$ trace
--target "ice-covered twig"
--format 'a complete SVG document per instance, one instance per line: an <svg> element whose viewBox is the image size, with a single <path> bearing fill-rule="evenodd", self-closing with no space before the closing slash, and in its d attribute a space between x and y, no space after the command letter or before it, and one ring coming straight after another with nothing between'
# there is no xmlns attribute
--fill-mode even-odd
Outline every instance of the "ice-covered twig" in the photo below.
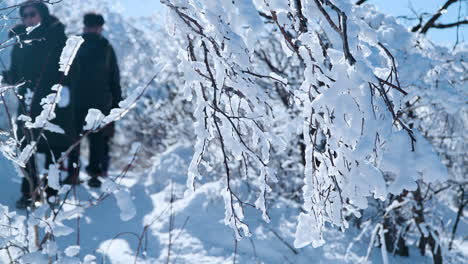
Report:
<svg viewBox="0 0 468 264"><path fill-rule="evenodd" d="M65 47L64 47L60 57L60 61L59 63L60 67L59 70L64 73L65 76L69 75L68 74L75 57L80 47L84 41L84 39L80 36L72 36L67 39Z"/></svg>

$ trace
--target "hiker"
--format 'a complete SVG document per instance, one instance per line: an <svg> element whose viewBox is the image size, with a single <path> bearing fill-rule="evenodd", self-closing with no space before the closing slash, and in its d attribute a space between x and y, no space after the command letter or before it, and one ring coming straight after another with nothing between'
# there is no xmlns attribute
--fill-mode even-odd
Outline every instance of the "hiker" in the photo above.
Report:
<svg viewBox="0 0 468 264"><path fill-rule="evenodd" d="M22 24L14 27L10 32L10 36L18 36L20 41L13 48L11 55L11 62L10 69L4 73L4 78L7 83L14 84L24 83L17 91L20 96L18 106L18 116L22 115L34 122L43 110L41 100L51 93L56 93L51 88L57 84L63 84L60 101L56 104L55 113L56 117L49 122L61 128L64 133L50 131L41 127L27 130L24 117L17 121L17 137L21 144L21 150L31 143L37 142L37 153L45 154L45 164L36 164L37 160L34 155L29 160L25 169L21 189L22 196L17 202L17 208L24 209L33 203L33 196L37 200L39 193L37 191L39 182L38 171L38 165L47 170L51 164L55 163L61 156L76 140L76 133L74 117L74 111L71 99L74 95L74 81L70 78L65 79L63 73L59 72L59 62L61 53L66 43L65 26L55 17L51 15L48 8L44 3L30 0L20 6L19 13L22 20ZM47 198L56 196L57 191L47 186L46 192ZM47 185L47 180L43 182Z"/></svg>
<svg viewBox="0 0 468 264"><path fill-rule="evenodd" d="M120 75L116 57L113 47L106 38L102 36L103 26L105 22L102 15L93 13L89 13L84 16L84 28L82 36L84 41L77 54L77 60L79 61L80 73L82 77L79 82L78 93L76 98L77 122L77 127L78 131L82 130L85 123L85 119L89 109L93 108L101 111L104 115L108 115L111 109L118 107L118 103L122 100L120 81ZM106 177L109 164L109 142L114 133L114 125L112 122L102 130L88 134L89 144L89 163L86 170L91 178L88 182L88 186L97 188L101 186L100 177ZM81 134L85 134L84 130Z"/></svg>

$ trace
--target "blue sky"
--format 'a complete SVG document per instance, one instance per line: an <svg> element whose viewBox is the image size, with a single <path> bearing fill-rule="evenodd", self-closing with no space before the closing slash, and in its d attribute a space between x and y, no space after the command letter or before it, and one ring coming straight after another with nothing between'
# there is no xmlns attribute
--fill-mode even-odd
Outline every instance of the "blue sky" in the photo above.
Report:
<svg viewBox="0 0 468 264"><path fill-rule="evenodd" d="M120 0L120 1L125 9L125 13L129 15L130 16L143 16L150 15L154 13L163 9L163 7L159 0Z"/></svg>
<svg viewBox="0 0 468 264"><path fill-rule="evenodd" d="M368 2L375 5L380 12L396 16L408 15L411 16L412 14L410 7L411 6L419 13L427 12L429 13L433 13L438 10L441 5L447 1L445 0L373 0L368 0ZM456 40L456 28L451 28L449 29L432 29L428 32L428 36L434 41L441 44L453 44ZM441 23L457 22L459 5L457 3L452 5L442 17L437 21ZM459 37L460 41L468 41L468 26L464 25L459 28ZM467 17L468 15L467 4L462 4L461 17ZM404 23L404 20L399 20L403 23ZM410 24L413 25L414 21Z"/></svg>
<svg viewBox="0 0 468 264"><path fill-rule="evenodd" d="M373 4L383 13L395 16L412 15L411 9L408 7L412 6L419 13L425 12L434 13L446 0L368 0L368 3ZM120 0L125 10L125 14L133 17L150 15L162 10L163 8L159 0ZM437 29L432 29L428 32L428 36L435 42L441 44L453 45L456 40L456 29L454 28L441 30ZM457 21L458 13L458 3L447 10L447 13L443 15L439 22L453 22ZM459 28L459 37L460 41L468 41L468 26L466 25ZM462 6L461 16L464 17L468 16L468 5ZM403 24L406 21L401 20Z"/></svg>

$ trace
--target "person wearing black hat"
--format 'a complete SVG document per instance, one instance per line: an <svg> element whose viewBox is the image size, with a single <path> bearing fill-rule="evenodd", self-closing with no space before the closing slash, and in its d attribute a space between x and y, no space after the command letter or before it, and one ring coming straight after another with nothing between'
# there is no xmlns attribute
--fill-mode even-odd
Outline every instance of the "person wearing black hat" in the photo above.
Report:
<svg viewBox="0 0 468 264"><path fill-rule="evenodd" d="M79 62L80 74L82 77L79 82L76 105L77 115L77 127L78 131L82 130L85 123L86 116L90 108L98 109L105 115L109 115L111 108L117 108L119 103L122 99L119 68L114 50L112 46L106 38L102 36L103 26L105 22L102 15L93 13L89 13L84 16L84 32L82 35L84 41L77 54L77 58ZM98 177L106 177L109 164L109 141L114 132L114 124L112 123L100 131L88 134L90 146L89 163L85 170L92 177L88 182L89 187L101 187L101 182Z"/></svg>
<svg viewBox="0 0 468 264"><path fill-rule="evenodd" d="M18 109L18 115L26 116L17 121L17 137L20 141L22 150L29 144L36 144L37 152L45 154L46 160L43 168L48 169L50 164L59 159L63 152L77 140L74 117L75 113L72 102L76 80L69 78L65 79L63 75L59 70L59 63L61 54L66 42L65 27L57 18L51 15L47 6L43 2L33 0L24 2L18 10L23 24L15 27L9 32L11 36L17 36L19 41L13 48L10 69L4 73L5 81L11 84L24 83L18 90L20 97ZM28 129L25 125L25 120L30 119L33 123L43 110L42 100L50 94L57 92L51 89L56 84L64 84L61 95L61 99L57 104L54 112L55 117L49 122L61 128L64 132L53 132L47 129L38 128ZM36 161L33 156L27 163L21 189L22 196L17 202L17 207L21 209L31 205L32 197L38 197L38 178ZM57 191L47 187L46 192L48 197L56 195Z"/></svg>

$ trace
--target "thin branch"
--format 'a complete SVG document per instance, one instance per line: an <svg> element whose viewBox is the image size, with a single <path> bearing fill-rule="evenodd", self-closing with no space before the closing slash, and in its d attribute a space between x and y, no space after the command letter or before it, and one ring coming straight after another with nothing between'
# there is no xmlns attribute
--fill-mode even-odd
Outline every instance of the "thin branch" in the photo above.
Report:
<svg viewBox="0 0 468 264"><path fill-rule="evenodd" d="M420 28L414 27L412 30L412 32L416 32L418 31L422 34L426 34L430 28L434 27L435 22L440 18L442 14L446 11L449 6L455 3L460 0L447 0L431 18L422 26L420 30L418 29Z"/></svg>
<svg viewBox="0 0 468 264"><path fill-rule="evenodd" d="M359 0L354 4L359 5L361 5L368 1L369 0Z"/></svg>
<svg viewBox="0 0 468 264"><path fill-rule="evenodd" d="M355 65L356 61L350 51L349 47L347 31L347 17L345 13L334 4L328 0L325 1L325 4L329 6L332 10L336 12L339 18L340 27L338 27L324 8L322 4L319 0L313 0L317 6L319 10L324 16L330 25L340 36L342 40L343 44L343 51L346 58L350 65Z"/></svg>
<svg viewBox="0 0 468 264"><path fill-rule="evenodd" d="M468 20L461 20L456 22L444 24L440 23L437 23L432 26L434 28L438 28L440 29L454 27L462 25L464 25L468 24Z"/></svg>

